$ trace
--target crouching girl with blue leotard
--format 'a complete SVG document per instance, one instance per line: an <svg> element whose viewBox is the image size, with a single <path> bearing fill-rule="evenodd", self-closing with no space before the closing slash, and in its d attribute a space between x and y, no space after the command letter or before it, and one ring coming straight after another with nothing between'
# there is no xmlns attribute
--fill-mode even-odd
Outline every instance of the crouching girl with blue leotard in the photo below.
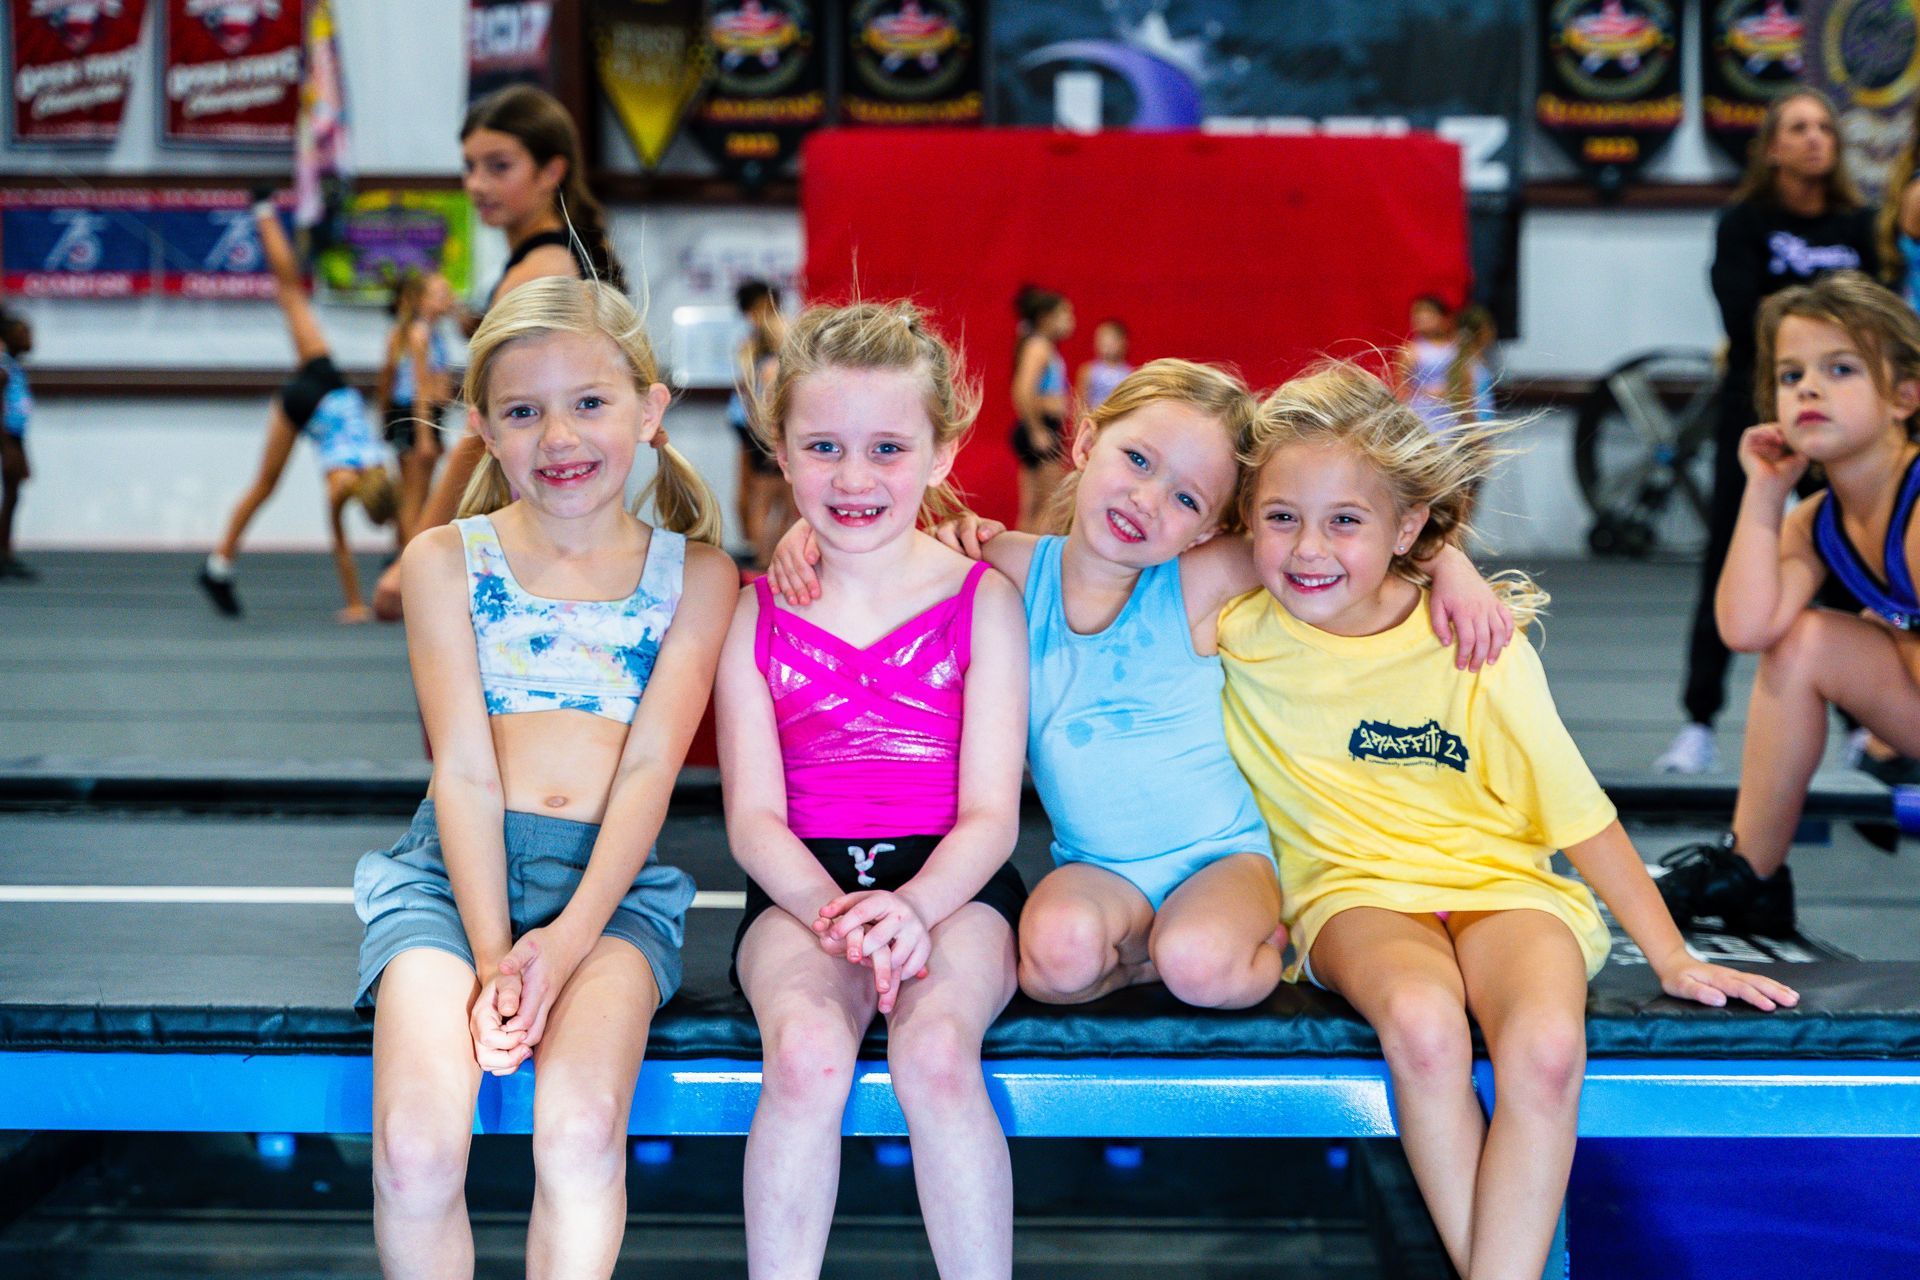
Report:
<svg viewBox="0 0 1920 1280"><path fill-rule="evenodd" d="M1920 491L1920 443L1914 439L1920 400L1920 321L1901 299L1860 273L1842 272L1769 297L1759 316L1758 404L1763 422L1741 436L1739 460L1748 482L1715 601L1717 626L1731 649L1762 654L1749 707L1739 793L1730 833L1719 842L1674 850L1659 884L1670 910L1683 925L1701 916L1718 917L1736 931L1785 936L1794 929L1793 893L1786 860L1811 779L1824 751L1829 705L1846 710L1886 743L1907 756L1920 756L1920 605L1914 581L1920 562L1920 530L1913 518ZM1787 511L1795 485L1817 462L1828 487ZM1817 592L1836 583L1859 613L1813 607Z"/></svg>
<svg viewBox="0 0 1920 1280"><path fill-rule="evenodd" d="M1412 1169L1454 1268L1470 1280L1540 1276L1568 1181L1584 1070L1586 985L1610 946L1590 884L1640 948L1667 994L1718 1006L1738 997L1767 1010L1796 998L1777 981L1692 960L1609 802L1558 718L1535 650L1523 641L1471 673L1430 634L1431 599L1415 566L1461 534L1475 481L1485 472L1490 430L1472 426L1436 434L1371 373L1336 364L1284 385L1262 406L1245 460L1255 469L1244 503L1262 589L1229 603L1217 622L1226 672L1226 737L1274 835L1296 961L1292 972L1342 994L1377 1030L1390 1073L1396 1118ZM1497 1104L1489 1124L1473 1089L1470 1017L1480 1025L1493 1066ZM1523 581L1506 588L1520 617L1545 601ZM1553 871L1554 850L1564 848L1586 885Z"/></svg>
<svg viewBox="0 0 1920 1280"><path fill-rule="evenodd" d="M1074 1004L1156 977L1188 1004L1235 1008L1255 1004L1275 988L1281 973L1280 901L1271 844L1251 794L1227 752L1220 711L1221 667L1212 640L1219 606L1256 584L1248 544L1238 533L1236 452L1257 404L1239 378L1206 364L1160 359L1125 377L1073 438L1073 472L1057 498L1056 513L1071 517L1066 536L1033 537L970 516L941 532L963 550L984 557L1024 589L1029 639L1029 767L1054 829L1054 869L1035 889L1020 923L1020 979L1030 997ZM1485 645L1505 619L1472 566L1454 551L1463 568L1466 650ZM793 597L812 592L798 539L777 561L776 578Z"/></svg>
<svg viewBox="0 0 1920 1280"><path fill-rule="evenodd" d="M480 1072L510 1073L531 1056L539 1068L532 1115L535 1185L527 1274L610 1275L625 1223L624 1137L651 1016L679 985L682 931L694 884L651 850L708 693L738 586L732 562L718 550L718 505L688 464L664 445L661 417L668 400L638 315L612 287L555 277L524 285L492 309L476 334L463 397L488 454L464 496L461 520L421 533L401 558L410 661L435 766L427 798L397 845L362 857L355 876L356 907L365 924L356 1005L374 1008L374 1169L376 1237L387 1276L472 1274L473 1252L462 1192ZM622 496L638 445L651 442L661 457L654 528L629 513Z"/></svg>

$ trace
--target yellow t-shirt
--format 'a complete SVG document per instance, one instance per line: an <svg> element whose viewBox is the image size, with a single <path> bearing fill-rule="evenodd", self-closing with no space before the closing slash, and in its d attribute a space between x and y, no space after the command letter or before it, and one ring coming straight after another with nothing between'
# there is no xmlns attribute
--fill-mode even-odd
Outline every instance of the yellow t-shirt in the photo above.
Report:
<svg viewBox="0 0 1920 1280"><path fill-rule="evenodd" d="M1454 652L1432 633L1425 593L1409 619L1384 633L1363 637L1334 636L1296 620L1263 589L1229 602L1219 618L1219 647L1225 664L1224 720L1230 751L1255 792L1279 859L1286 920L1299 956L1307 955L1321 926L1342 909L1372 906L1413 913L1537 908L1564 920L1582 948L1590 977L1606 959L1610 937L1588 888L1551 870L1551 853L1601 833L1617 816L1559 719L1537 653L1520 638L1477 674L1456 669ZM1298 979L1298 958L1286 976Z"/></svg>

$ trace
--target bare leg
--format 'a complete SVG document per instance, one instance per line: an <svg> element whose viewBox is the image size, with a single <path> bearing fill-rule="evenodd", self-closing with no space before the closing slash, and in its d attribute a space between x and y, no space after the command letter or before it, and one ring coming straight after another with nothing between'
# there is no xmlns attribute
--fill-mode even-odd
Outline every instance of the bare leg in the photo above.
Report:
<svg viewBox="0 0 1920 1280"><path fill-rule="evenodd" d="M1750 701L1742 762L1742 781L1733 821L1736 845L1762 877L1775 873L1786 860L1810 782L1825 748L1830 703L1848 710L1877 735L1907 755L1920 755L1920 683L1903 657L1901 643L1889 629L1863 619L1831 611L1815 609L1804 612L1783 638L1763 655Z"/></svg>
<svg viewBox="0 0 1920 1280"><path fill-rule="evenodd" d="M446 464L430 491L416 524L415 534L448 523L454 518L467 485L486 452L484 441L475 433L469 432L446 451ZM400 569L397 562L383 573L376 587L375 600L383 618L398 619L401 615L399 588Z"/></svg>
<svg viewBox="0 0 1920 1280"><path fill-rule="evenodd" d="M1067 467L1058 460L1043 462L1033 470L1034 503L1032 532L1041 533L1056 532L1049 517L1052 498L1067 474Z"/></svg>
<svg viewBox="0 0 1920 1280"><path fill-rule="evenodd" d="M1317 979L1347 998L1378 1032L1389 1069L1396 1118L1405 1151L1436 1228L1457 1271L1467 1273L1477 1170L1485 1135L1485 1121L1471 1081L1472 1051L1464 985L1450 936L1437 918L1360 906L1338 913L1323 926L1312 945L1311 964Z"/></svg>
<svg viewBox="0 0 1920 1280"><path fill-rule="evenodd" d="M1148 936L1154 922L1153 908L1141 891L1113 871L1083 863L1067 863L1046 874L1034 889L1021 913L1018 973L1021 988L1033 999L1063 1005L1090 1001L1123 987L1153 980L1156 976L1148 948Z"/></svg>
<svg viewBox="0 0 1920 1280"><path fill-rule="evenodd" d="M1040 506L1038 468L1024 465L1019 466L1017 475L1018 493L1018 514L1015 528L1022 532L1039 532L1038 510Z"/></svg>
<svg viewBox="0 0 1920 1280"><path fill-rule="evenodd" d="M860 1040L877 1007L872 972L824 952L812 932L778 907L765 911L745 934L737 961L742 986L755 1013L763 1043L763 1084L747 1143L743 1179L749 1274L755 1280L819 1277L838 1188L842 1120Z"/></svg>
<svg viewBox="0 0 1920 1280"><path fill-rule="evenodd" d="M237 555L244 532L259 509L273 493L298 438L298 432L276 399L270 414L267 438L259 471L249 488L241 495L230 517L227 529L216 549L216 555L231 559Z"/></svg>
<svg viewBox="0 0 1920 1280"><path fill-rule="evenodd" d="M420 948L403 952L388 965L379 985L374 1034L373 1176L375 1199L374 1226L383 1274L391 1280L472 1277L474 1268L473 1243L463 1194L479 1075L466 1018L478 986L472 969L459 958L439 950Z"/></svg>
<svg viewBox="0 0 1920 1280"><path fill-rule="evenodd" d="M329 354L329 346L315 314L299 271L298 259L277 217L268 215L255 217L256 229L269 269L276 282L276 296L296 352L297 361L302 364L317 357Z"/></svg>
<svg viewBox="0 0 1920 1280"><path fill-rule="evenodd" d="M1585 1010L1587 987L1584 959L1571 931L1561 920L1543 911L1525 910L1455 914L1449 920L1470 1009L1484 1032L1494 1070L1496 1098L1475 1184L1468 1280L1536 1280L1542 1273L1565 1196L1574 1150L1585 1059Z"/></svg>
<svg viewBox="0 0 1920 1280"><path fill-rule="evenodd" d="M531 1280L611 1276L626 1224L625 1146L630 1108L652 1018L659 1003L658 989L645 956L624 940L601 937L555 1001L543 1039L535 1049L536 1081L533 1150L537 1181L528 1234L527 1273Z"/></svg>
<svg viewBox="0 0 1920 1280"><path fill-rule="evenodd" d="M795 515L789 487L783 476L777 475L752 477L752 500L756 508L757 538L750 542L757 565L763 567L769 563L779 538L793 520Z"/></svg>
<svg viewBox="0 0 1920 1280"><path fill-rule="evenodd" d="M329 471L326 477L332 555L346 604L335 616L336 622L354 624L368 622L372 617L361 594L357 568L344 531L343 516L345 505L351 499L358 472L343 468Z"/></svg>
<svg viewBox="0 0 1920 1280"><path fill-rule="evenodd" d="M0 432L0 566L12 560L14 523L21 486L31 477L31 469L22 439Z"/></svg>
<svg viewBox="0 0 1920 1280"><path fill-rule="evenodd" d="M1274 861L1264 854L1246 853L1219 859L1196 872L1166 897L1148 938L1154 968L1169 990L1184 1002L1202 1007L1245 1008L1262 1001L1276 989L1282 973L1281 949L1276 942L1281 903Z"/></svg>
<svg viewBox="0 0 1920 1280"><path fill-rule="evenodd" d="M736 512L740 524L744 545L757 551L762 537L757 473L753 469L755 446L744 445L739 449Z"/></svg>
<svg viewBox="0 0 1920 1280"><path fill-rule="evenodd" d="M435 423L415 423L415 445L400 456L400 491L396 519L400 548L404 547L420 530L420 521L440 452Z"/></svg>
<svg viewBox="0 0 1920 1280"><path fill-rule="evenodd" d="M1003 917L985 904L968 903L934 928L929 977L906 983L889 1022L889 1063L895 1090L910 1131L918 1196L936 1265L942 1280L1005 1280L1012 1272L1012 1182L1010 1160L1002 1124L988 1097L981 1065L981 1043L988 1026L1009 1001L1016 987L1014 936Z"/></svg>

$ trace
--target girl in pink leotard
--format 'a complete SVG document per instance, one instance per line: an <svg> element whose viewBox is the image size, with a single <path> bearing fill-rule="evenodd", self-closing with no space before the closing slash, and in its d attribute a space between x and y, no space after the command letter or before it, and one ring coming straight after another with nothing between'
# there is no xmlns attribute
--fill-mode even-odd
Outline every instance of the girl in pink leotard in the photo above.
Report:
<svg viewBox="0 0 1920 1280"><path fill-rule="evenodd" d="M764 1048L763 1086L747 1145L744 1184L750 1276L819 1275L837 1191L841 1120L860 1042L875 1013L887 1018L891 1079L913 1140L916 1182L934 1256L943 1278L1011 1275L1011 1177L1007 1146L980 1072L981 1037L1016 989L1015 924L1026 891L1007 861L1017 834L1022 753L1026 722L1027 659L1022 604L1011 583L917 530L924 512L952 508L943 483L978 403L949 348L909 304L863 304L805 312L783 343L778 373L758 416L820 546L821 596L797 610L778 605L763 583L745 591L721 658L716 702L729 843L752 884L735 952L736 980L754 1009Z"/></svg>

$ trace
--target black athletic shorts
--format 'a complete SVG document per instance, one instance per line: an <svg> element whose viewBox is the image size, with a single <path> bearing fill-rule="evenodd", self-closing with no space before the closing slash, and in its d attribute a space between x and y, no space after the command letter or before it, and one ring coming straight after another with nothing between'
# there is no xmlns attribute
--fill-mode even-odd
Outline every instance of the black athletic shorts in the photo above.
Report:
<svg viewBox="0 0 1920 1280"><path fill-rule="evenodd" d="M1045 452L1035 450L1027 426L1022 422L1015 422L1009 440L1022 468L1036 468L1044 463L1061 461L1065 455L1064 421L1056 415L1044 415L1043 422L1053 441L1052 447Z"/></svg>
<svg viewBox="0 0 1920 1280"><path fill-rule="evenodd" d="M850 893L868 889L898 890L923 868L943 836L913 836L836 839L806 839L802 841L843 891ZM1018 921L1029 891L1011 862L1002 864L971 899L996 910L1017 933ZM747 931L764 911L779 907L761 887L749 879L744 913L732 947L735 959ZM729 972L736 989L740 986L736 968Z"/></svg>
<svg viewBox="0 0 1920 1280"><path fill-rule="evenodd" d="M279 389L279 400L281 407L296 430L304 431L322 399L347 384L329 355L319 355L308 361Z"/></svg>

